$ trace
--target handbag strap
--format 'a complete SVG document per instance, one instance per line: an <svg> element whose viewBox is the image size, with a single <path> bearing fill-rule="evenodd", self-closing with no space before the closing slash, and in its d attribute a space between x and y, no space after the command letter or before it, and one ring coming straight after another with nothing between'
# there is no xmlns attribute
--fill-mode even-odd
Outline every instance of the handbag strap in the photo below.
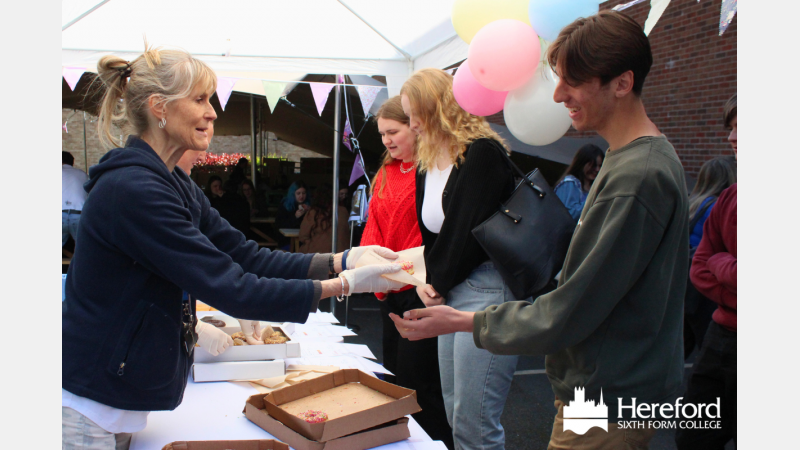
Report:
<svg viewBox="0 0 800 450"><path fill-rule="evenodd" d="M498 149L503 156L506 162L512 169L521 178L533 189L537 192L540 198L543 198L546 194L544 190L539 187L523 172L518 167L510 158L504 147L500 143L493 139L489 139L493 144L494 147Z"/></svg>

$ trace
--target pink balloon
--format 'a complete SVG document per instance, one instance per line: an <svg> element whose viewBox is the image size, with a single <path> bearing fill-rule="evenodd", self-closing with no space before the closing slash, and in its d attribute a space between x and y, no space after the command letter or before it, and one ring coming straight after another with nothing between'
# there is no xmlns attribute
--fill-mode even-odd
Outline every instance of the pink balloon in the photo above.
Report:
<svg viewBox="0 0 800 450"><path fill-rule="evenodd" d="M475 79L484 87L496 91L508 91L513 90L525 84L534 73L539 63L541 50L537 33L528 25L520 21L512 19L502 19L490 23L481 28L474 37L469 47L468 55L471 71Z"/></svg>
<svg viewBox="0 0 800 450"><path fill-rule="evenodd" d="M453 84L453 91L455 99L463 109L471 114L478 116L488 116L499 112L503 110L505 100L509 91L493 91L482 86L474 77L469 68L469 61L465 60L459 68L454 77Z"/></svg>

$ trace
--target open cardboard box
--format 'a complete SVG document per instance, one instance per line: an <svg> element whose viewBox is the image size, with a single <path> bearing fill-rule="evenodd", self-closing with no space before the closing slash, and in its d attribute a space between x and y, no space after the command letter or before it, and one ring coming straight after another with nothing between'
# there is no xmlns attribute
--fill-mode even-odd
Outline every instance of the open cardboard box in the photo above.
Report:
<svg viewBox="0 0 800 450"><path fill-rule="evenodd" d="M245 416L254 423L275 437L287 443L297 450L364 450L399 441L409 438L410 434L408 427L408 418L404 417L355 433L324 442L320 442L308 439L269 415L265 409L264 394L257 394L248 398L245 407Z"/></svg>
<svg viewBox="0 0 800 450"><path fill-rule="evenodd" d="M300 343L291 341L291 335L294 331L294 325L287 323L282 325L272 325L274 330L282 332L290 340L283 344L248 345L228 347L224 352L216 356L214 356L200 347L195 349L194 356L195 363L216 363L225 362L270 360L301 357L301 352ZM228 321L220 316L219 320L226 320L226 326L220 329L230 335L242 330L236 320L236 326L228 326ZM216 319L219 316L213 315Z"/></svg>
<svg viewBox="0 0 800 450"><path fill-rule="evenodd" d="M162 450L290 450L290 447L285 443L271 439L264 439L260 440L237 440L205 441L176 441L166 445Z"/></svg>
<svg viewBox="0 0 800 450"><path fill-rule="evenodd" d="M310 440L324 442L371 428L420 411L415 391L397 386L378 379L356 369L344 369L274 391L263 397L264 407L270 416ZM330 413L342 405L326 398L325 392L340 387L345 387L349 383L360 383L353 388L354 404L344 405L347 409L343 415ZM285 410L280 406L295 401L301 403L301 410L313 409L329 412L329 419L321 423L309 423ZM377 392L373 397L368 394Z"/></svg>

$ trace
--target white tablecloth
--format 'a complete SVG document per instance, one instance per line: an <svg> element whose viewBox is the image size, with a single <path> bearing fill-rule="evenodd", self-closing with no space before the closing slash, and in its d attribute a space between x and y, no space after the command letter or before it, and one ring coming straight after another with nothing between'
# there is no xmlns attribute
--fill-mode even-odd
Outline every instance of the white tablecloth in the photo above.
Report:
<svg viewBox="0 0 800 450"><path fill-rule="evenodd" d="M160 450L168 443L175 441L271 439L271 435L247 419L242 412L247 398L251 395L258 393L256 389L242 383L219 382L195 383L189 379L181 405L175 411L159 411L150 413L146 429L133 435L130 450ZM382 450L446 450L444 444L439 441L432 441L422 428L409 416L409 428L411 436L408 440L377 447Z"/></svg>

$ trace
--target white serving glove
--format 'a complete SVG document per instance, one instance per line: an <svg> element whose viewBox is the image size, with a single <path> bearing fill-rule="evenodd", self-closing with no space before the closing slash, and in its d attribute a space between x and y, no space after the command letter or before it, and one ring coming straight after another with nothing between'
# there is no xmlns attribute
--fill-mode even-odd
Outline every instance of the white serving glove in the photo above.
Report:
<svg viewBox="0 0 800 450"><path fill-rule="evenodd" d="M199 346L210 353L211 355L216 356L224 352L229 347L233 345L233 340L228 334L214 326L205 322L199 321L196 326L196 331L198 335L198 342Z"/></svg>
<svg viewBox="0 0 800 450"><path fill-rule="evenodd" d="M246 342L251 345L263 345L264 341L261 338L262 331L261 330L260 322L252 320L243 320L239 319L240 326L243 334L244 334Z"/></svg>
<svg viewBox="0 0 800 450"><path fill-rule="evenodd" d="M370 293L377 292L384 293L393 290L398 290L407 285L407 283L395 281L381 276L382 275L401 271L401 264L390 263L388 264L378 264L365 266L341 272L340 277L345 278L349 287L349 291L344 294L349 295L356 293Z"/></svg>
<svg viewBox="0 0 800 450"><path fill-rule="evenodd" d="M399 256L397 253L389 249L375 245L369 245L371 246L354 247L350 249L347 256L346 265L343 270L356 268L356 263L361 256L369 250L374 250L376 254L390 260L396 260Z"/></svg>

